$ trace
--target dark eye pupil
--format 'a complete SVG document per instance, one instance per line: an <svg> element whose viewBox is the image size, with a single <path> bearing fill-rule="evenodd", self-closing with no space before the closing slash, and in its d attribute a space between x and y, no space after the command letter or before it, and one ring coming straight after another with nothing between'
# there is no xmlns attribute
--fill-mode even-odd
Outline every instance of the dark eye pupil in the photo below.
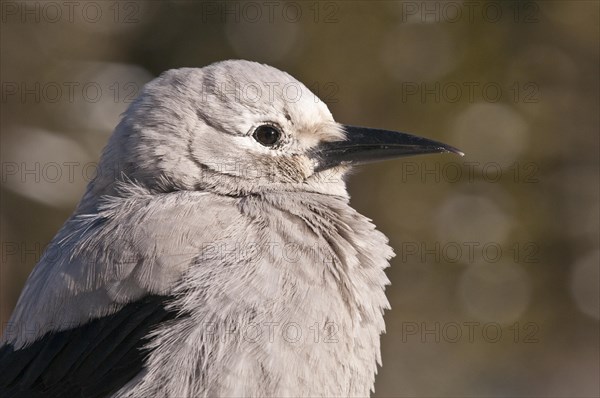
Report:
<svg viewBox="0 0 600 398"><path fill-rule="evenodd" d="M257 128L254 133L254 138L260 143L265 146L272 146L278 143L280 138L281 134L275 127L267 125L262 125Z"/></svg>

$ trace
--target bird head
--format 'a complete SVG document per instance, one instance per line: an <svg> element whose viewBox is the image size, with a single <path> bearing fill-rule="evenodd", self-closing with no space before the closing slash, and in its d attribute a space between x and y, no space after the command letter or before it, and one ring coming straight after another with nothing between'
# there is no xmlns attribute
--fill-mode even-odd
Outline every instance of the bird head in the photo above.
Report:
<svg viewBox="0 0 600 398"><path fill-rule="evenodd" d="M249 61L233 60L216 63L200 69L188 68L167 71L144 87L140 95L129 107L104 152L96 180L91 185L91 191L96 195L109 193L117 180L125 179L157 191L191 190L216 192L220 194L238 196L276 190L309 191L332 195L347 196L343 176L352 165L414 154L438 152L461 152L445 144L403 133L347 126L335 122L326 105L304 85L288 74L269 66Z"/></svg>

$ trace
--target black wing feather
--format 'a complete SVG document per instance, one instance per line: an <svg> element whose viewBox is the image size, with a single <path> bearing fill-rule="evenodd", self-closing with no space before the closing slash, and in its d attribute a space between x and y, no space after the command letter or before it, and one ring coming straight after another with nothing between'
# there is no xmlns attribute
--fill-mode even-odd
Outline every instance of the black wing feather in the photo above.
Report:
<svg viewBox="0 0 600 398"><path fill-rule="evenodd" d="M145 337L160 324L175 318L176 312L167 310L165 306L172 297L166 296L147 296L139 301L127 305L115 314L93 320L86 324L72 329L48 333L30 345L22 349L16 350L10 345L0 346L0 397L28 398L45 397L82 397L89 398L102 397L112 394L122 387L142 370L148 352L143 348L147 341Z"/></svg>

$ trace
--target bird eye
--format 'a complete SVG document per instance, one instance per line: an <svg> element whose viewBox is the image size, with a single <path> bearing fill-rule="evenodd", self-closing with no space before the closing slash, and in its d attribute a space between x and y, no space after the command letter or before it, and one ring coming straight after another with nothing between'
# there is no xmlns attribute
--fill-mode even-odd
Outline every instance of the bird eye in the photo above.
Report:
<svg viewBox="0 0 600 398"><path fill-rule="evenodd" d="M280 140L282 134L276 127L269 125L262 125L257 127L253 134L254 139L264 146L271 147L277 144Z"/></svg>

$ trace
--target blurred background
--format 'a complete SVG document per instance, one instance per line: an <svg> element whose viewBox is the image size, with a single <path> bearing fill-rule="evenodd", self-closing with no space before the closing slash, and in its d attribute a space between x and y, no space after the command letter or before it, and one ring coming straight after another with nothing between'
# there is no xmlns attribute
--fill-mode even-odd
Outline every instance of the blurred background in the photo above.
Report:
<svg viewBox="0 0 600 398"><path fill-rule="evenodd" d="M393 309L386 313L387 333L382 337L383 365L377 377L375 397L516 396L588 397L599 396L599 277L599 3L595 1L456 1L452 2L368 1L224 2L208 1L2 1L1 30L1 205L0 322L4 329L25 280L46 245L73 210L91 177L102 149L122 113L144 84L168 68L200 67L221 59L242 58L271 64L292 74L324 99L339 122L407 131L459 146L467 156L426 156L360 167L349 181L353 206L372 219L389 238L397 255L387 273L392 282L387 292Z"/></svg>

